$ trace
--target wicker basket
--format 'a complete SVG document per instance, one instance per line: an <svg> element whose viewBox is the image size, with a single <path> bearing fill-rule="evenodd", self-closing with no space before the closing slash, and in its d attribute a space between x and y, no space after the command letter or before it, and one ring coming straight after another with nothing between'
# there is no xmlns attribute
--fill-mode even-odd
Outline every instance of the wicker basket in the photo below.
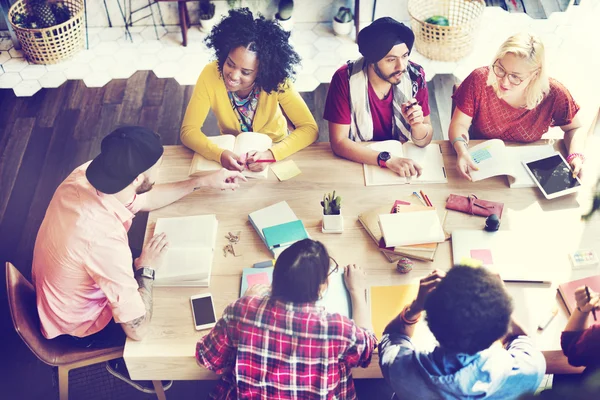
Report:
<svg viewBox="0 0 600 400"><path fill-rule="evenodd" d="M29 13L29 8L27 2L23 0L19 0L9 9L9 20L28 60L37 64L55 64L71 57L84 47L84 35L83 31L84 23L84 5L83 0L61 0L70 11L72 16L68 21L48 28L32 29L23 28L13 23L13 16L17 13Z"/></svg>
<svg viewBox="0 0 600 400"><path fill-rule="evenodd" d="M485 7L485 0L408 0L408 9L411 19L412 28L415 34L415 45L418 52L430 59L444 61L456 61L470 53L473 47L473 39ZM424 22L429 18L437 15L447 17L450 26L442 26Z"/></svg>

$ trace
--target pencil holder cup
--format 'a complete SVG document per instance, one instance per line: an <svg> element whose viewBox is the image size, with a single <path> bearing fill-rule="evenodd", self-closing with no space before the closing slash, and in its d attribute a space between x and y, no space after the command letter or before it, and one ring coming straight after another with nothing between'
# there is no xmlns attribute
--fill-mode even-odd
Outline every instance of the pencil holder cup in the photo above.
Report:
<svg viewBox="0 0 600 400"><path fill-rule="evenodd" d="M343 231L344 225L343 215L341 213L336 215L329 215L323 214L323 232L341 233Z"/></svg>

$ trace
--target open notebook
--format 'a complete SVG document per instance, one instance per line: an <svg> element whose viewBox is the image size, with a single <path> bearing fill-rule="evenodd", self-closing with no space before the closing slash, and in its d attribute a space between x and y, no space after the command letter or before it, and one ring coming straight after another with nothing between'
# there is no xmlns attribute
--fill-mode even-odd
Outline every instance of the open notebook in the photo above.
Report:
<svg viewBox="0 0 600 400"><path fill-rule="evenodd" d="M403 144L396 140L388 140L371 143L368 147L379 152L386 151L393 156L411 159L421 166L423 170L421 176L417 177L407 178L401 177L391 170L372 165L363 164L365 183L366 186L386 185L391 185L411 183L417 183L421 184L430 183L447 183L447 179L443 161L443 156L440 144L431 144L423 148L409 142Z"/></svg>
<svg viewBox="0 0 600 400"><path fill-rule="evenodd" d="M523 165L521 161L529 161L546 156L552 155L555 151L552 145L532 145L506 146L502 140L498 139L492 139L476 145L469 149L471 155L479 170L470 172L473 181L477 181L500 175L507 175L510 188L536 187L536 185Z"/></svg>
<svg viewBox="0 0 600 400"><path fill-rule="evenodd" d="M216 136L210 136L206 138L221 148L229 150L238 155L241 155L254 150L261 152L270 149L272 145L272 141L268 135L254 132L242 132L236 136L228 134ZM199 154L195 153L191 163L189 174L191 176L199 175L207 171L214 171L223 168L218 162L212 161L205 158ZM260 172L254 172L247 170L243 171L244 176L254 178L268 178L268 167Z"/></svg>
<svg viewBox="0 0 600 400"><path fill-rule="evenodd" d="M163 265L156 272L155 286L194 286L209 287L210 279L217 233L218 222L214 214L194 216L167 218L159 218L156 223L154 235L165 232L169 245Z"/></svg>
<svg viewBox="0 0 600 400"><path fill-rule="evenodd" d="M343 275L343 270L339 269L336 273L332 273L328 278L328 285L327 290L323 294L321 299L317 301L317 305L322 306L330 313L336 313L352 318L352 309L350 297L345 285ZM246 268L243 270L240 290L240 298L245 293L248 288L256 284L265 284L269 285L272 283L273 267L269 268Z"/></svg>

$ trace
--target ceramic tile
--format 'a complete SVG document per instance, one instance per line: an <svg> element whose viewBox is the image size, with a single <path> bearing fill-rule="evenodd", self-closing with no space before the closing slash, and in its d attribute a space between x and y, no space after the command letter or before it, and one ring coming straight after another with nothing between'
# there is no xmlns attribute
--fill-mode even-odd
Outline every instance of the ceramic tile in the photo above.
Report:
<svg viewBox="0 0 600 400"><path fill-rule="evenodd" d="M70 60L66 60L56 64L50 64L46 65L46 69L49 71L63 71L75 64L72 59Z"/></svg>
<svg viewBox="0 0 600 400"><path fill-rule="evenodd" d="M114 79L128 79L137 71L133 62L128 62L120 61L112 65L108 70L108 74Z"/></svg>
<svg viewBox="0 0 600 400"><path fill-rule="evenodd" d="M181 85L195 85L200 74L201 70L192 65L187 67L175 74L174 79Z"/></svg>
<svg viewBox="0 0 600 400"><path fill-rule="evenodd" d="M119 44L113 41L114 42L101 42L91 50L97 55L100 56L106 56L111 55L120 49Z"/></svg>
<svg viewBox="0 0 600 400"><path fill-rule="evenodd" d="M136 57L136 60L134 64L136 66L137 70L150 70L154 68L159 62L158 57L154 54L141 54Z"/></svg>
<svg viewBox="0 0 600 400"><path fill-rule="evenodd" d="M325 66L323 67L319 67L313 74L314 77L321 83L328 83L330 82L332 77L336 71L339 67L337 66Z"/></svg>
<svg viewBox="0 0 600 400"><path fill-rule="evenodd" d="M107 71L111 66L115 64L115 58L112 56L97 56L91 60L88 64L92 71L96 72L103 71Z"/></svg>
<svg viewBox="0 0 600 400"><path fill-rule="evenodd" d="M127 47L131 47L135 48L139 46L144 40L140 33L131 33L131 39L128 34L122 37L115 41L119 44L120 48Z"/></svg>
<svg viewBox="0 0 600 400"><path fill-rule="evenodd" d="M318 66L313 60L309 59L303 59L298 67L298 74L309 74L309 75L316 71L318 67Z"/></svg>
<svg viewBox="0 0 600 400"><path fill-rule="evenodd" d="M0 51L9 51L13 46L12 39L11 41L10 37L2 37L4 38L0 38Z"/></svg>
<svg viewBox="0 0 600 400"><path fill-rule="evenodd" d="M97 45L101 43L100 37L97 35L88 35L87 41L88 39L87 48L88 49L92 49L96 47ZM85 47L85 43L84 41L84 45Z"/></svg>
<svg viewBox="0 0 600 400"><path fill-rule="evenodd" d="M72 58L73 63L74 62L79 63L88 63L97 56L96 53L90 50L83 50L79 52Z"/></svg>
<svg viewBox="0 0 600 400"><path fill-rule="evenodd" d="M29 63L23 58L12 58L1 65L4 67L5 72L19 72L29 65Z"/></svg>
<svg viewBox="0 0 600 400"><path fill-rule="evenodd" d="M11 57L12 58L24 58L25 56L22 50L16 50L14 47L9 50L9 54Z"/></svg>
<svg viewBox="0 0 600 400"><path fill-rule="evenodd" d="M126 32L124 27L113 27L111 28L106 28L99 32L98 35L99 39L103 42L114 42L122 38L125 38Z"/></svg>
<svg viewBox="0 0 600 400"><path fill-rule="evenodd" d="M166 62L171 61L175 62L182 58L184 54L183 50L179 47L167 47L162 49L161 49L159 53L157 54L159 59L160 60Z"/></svg>
<svg viewBox="0 0 600 400"><path fill-rule="evenodd" d="M315 34L320 37L333 37L334 35L331 23L317 23L313 29L312 29Z"/></svg>
<svg viewBox="0 0 600 400"><path fill-rule="evenodd" d="M294 85L297 91L302 92L312 92L318 87L320 83L313 75L302 74L297 76L296 83L295 81Z"/></svg>
<svg viewBox="0 0 600 400"><path fill-rule="evenodd" d="M206 66L209 61L208 55L204 54L189 54L183 56L179 61L183 68L191 68L195 69L199 73Z"/></svg>
<svg viewBox="0 0 600 400"><path fill-rule="evenodd" d="M308 31L312 30L315 26L317 22L296 22L293 29L292 34L296 32Z"/></svg>
<svg viewBox="0 0 600 400"><path fill-rule="evenodd" d="M163 45L160 41L154 40L145 40L144 42L139 45L137 50L139 54L155 54L159 52L163 47Z"/></svg>
<svg viewBox="0 0 600 400"><path fill-rule="evenodd" d="M65 76L70 80L75 80L82 79L93 71L88 64L83 64L73 63L66 69L64 71Z"/></svg>
<svg viewBox="0 0 600 400"><path fill-rule="evenodd" d="M319 66L340 66L341 64L340 57L334 52L319 52L313 59L315 63Z"/></svg>
<svg viewBox="0 0 600 400"><path fill-rule="evenodd" d="M87 75L83 80L84 84L88 87L101 87L105 86L109 82L110 82L112 78L107 72L103 71L93 72Z"/></svg>
<svg viewBox="0 0 600 400"><path fill-rule="evenodd" d="M171 78L175 76L182 68L179 62L170 61L168 62L163 62L157 65L153 69L153 71L158 78Z"/></svg>
<svg viewBox="0 0 600 400"><path fill-rule="evenodd" d="M321 52L328 51L337 51L342 44L342 42L336 37L320 37L315 40L313 45Z"/></svg>
<svg viewBox="0 0 600 400"><path fill-rule="evenodd" d="M44 88L56 88L62 85L67 79L65 75L62 71L49 71L40 78L38 80L40 84Z"/></svg>
<svg viewBox="0 0 600 400"><path fill-rule="evenodd" d="M47 71L46 67L43 65L27 65L20 73L21 77L25 80L38 79L44 75Z"/></svg>
<svg viewBox="0 0 600 400"><path fill-rule="evenodd" d="M11 72L6 72L0 76L0 89L4 89L13 88L19 83L23 80L19 73Z"/></svg>
<svg viewBox="0 0 600 400"><path fill-rule="evenodd" d="M353 60L359 58L363 55L358 51L358 47L356 44L352 43L345 43L347 44L343 44L337 49L337 53L342 59Z"/></svg>
<svg viewBox="0 0 600 400"><path fill-rule="evenodd" d="M313 44L318 38L318 36L311 30L304 30L300 31L295 29L292 33L290 40L291 39L296 45L305 44Z"/></svg>
<svg viewBox="0 0 600 400"><path fill-rule="evenodd" d="M14 86L13 90L16 96L21 97L28 97L32 96L36 93L42 88L40 84L37 80L25 80L27 81L22 81L15 86Z"/></svg>
<svg viewBox="0 0 600 400"><path fill-rule="evenodd" d="M0 51L0 65L11 59L11 58L8 51Z"/></svg>
<svg viewBox="0 0 600 400"><path fill-rule="evenodd" d="M147 26L145 29L140 32L140 34L144 39L145 40L158 40L163 37L167 33L166 29L161 26L157 26L155 31L155 26Z"/></svg>
<svg viewBox="0 0 600 400"><path fill-rule="evenodd" d="M317 54L318 50L311 44L308 44L304 45L298 45L294 46L294 48L299 55L304 59L311 59Z"/></svg>

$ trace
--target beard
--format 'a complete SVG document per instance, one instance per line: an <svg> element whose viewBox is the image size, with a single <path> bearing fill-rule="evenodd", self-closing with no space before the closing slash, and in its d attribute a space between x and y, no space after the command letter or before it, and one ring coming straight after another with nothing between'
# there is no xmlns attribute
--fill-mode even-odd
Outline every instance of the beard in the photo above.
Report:
<svg viewBox="0 0 600 400"><path fill-rule="evenodd" d="M390 81L391 78L396 77L400 77L407 71L405 70L401 71L397 71L389 75L385 75L379 68L376 62L372 65L374 66L374 70L377 76L383 80L395 86L399 84L400 84L401 80L400 80L396 82Z"/></svg>
<svg viewBox="0 0 600 400"><path fill-rule="evenodd" d="M155 183L150 183L148 176L147 178L146 176L144 180L138 188L136 188L136 194L140 195L141 194L148 192L152 189Z"/></svg>

